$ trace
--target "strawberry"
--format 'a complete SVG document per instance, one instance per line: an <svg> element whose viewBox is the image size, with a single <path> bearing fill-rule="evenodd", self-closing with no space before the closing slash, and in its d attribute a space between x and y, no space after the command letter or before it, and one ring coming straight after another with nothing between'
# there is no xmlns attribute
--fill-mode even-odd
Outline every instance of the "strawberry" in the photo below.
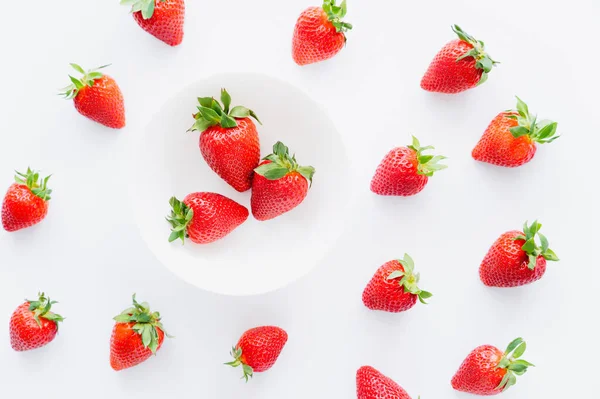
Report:
<svg viewBox="0 0 600 399"><path fill-rule="evenodd" d="M332 58L343 48L346 43L346 39L345 32L352 29L352 25L342 21L347 12L347 7L346 0L343 0L339 7L336 4L336 0L323 0L323 7L311 7L305 10L299 17L295 27L292 46L292 55L295 62L300 66L320 62Z"/></svg>
<svg viewBox="0 0 600 399"><path fill-rule="evenodd" d="M123 97L119 87L113 78L112 78L99 71L109 65L102 66L96 69L85 72L78 64L70 64L74 69L84 76L79 79L69 76L73 84L64 88L62 94L67 99L74 99L74 105L78 112L84 116L94 121L111 128L120 129L125 126L125 110Z"/></svg>
<svg viewBox="0 0 600 399"><path fill-rule="evenodd" d="M472 156L475 160L505 167L518 167L530 161L536 153L536 143L543 144L550 143L561 136L556 136L557 122L546 120L537 121L537 117L530 115L528 107L521 99L517 97L517 110L510 110L501 113L494 118L484 133L482 137L472 152Z"/></svg>
<svg viewBox="0 0 600 399"><path fill-rule="evenodd" d="M209 244L226 236L245 221L249 215L247 208L220 194L205 192L198 192L187 195L182 202L173 196L169 202L172 208L171 215L166 219L172 226L172 232L169 238L169 243L181 238L183 243L187 237L196 244Z"/></svg>
<svg viewBox="0 0 600 399"><path fill-rule="evenodd" d="M413 136L412 145L405 147L399 147L392 150L386 155L378 167L371 183L371 191L378 195L391 196L410 196L415 195L423 190L429 179L435 172L446 168L448 166L437 163L446 158L442 156L423 155L423 151L435 148L431 146L421 147L417 138Z"/></svg>
<svg viewBox="0 0 600 399"><path fill-rule="evenodd" d="M112 334L110 344L110 365L116 371L118 371L135 366L145 361L157 352L161 348L165 336L170 337L164 330L159 312L151 312L148 303L144 302L140 304L136 300L136 296L134 293L133 298L133 307L127 309L113 319L116 321Z"/></svg>
<svg viewBox="0 0 600 399"><path fill-rule="evenodd" d="M434 58L421 81L421 88L428 91L451 94L462 92L480 85L486 81L489 73L498 62L493 60L485 51L484 44L463 31L457 24L451 28L460 38L447 43Z"/></svg>
<svg viewBox="0 0 600 399"><path fill-rule="evenodd" d="M485 396L495 395L504 391L516 383L516 377L525 373L532 364L524 360L519 359L523 354L526 349L526 344L521 338L517 338L509 344L506 351L504 352L494 346L488 345L479 346L472 351L463 362L451 381L452 386L455 390Z"/></svg>
<svg viewBox="0 0 600 399"><path fill-rule="evenodd" d="M131 6L134 19L142 29L170 46L176 46L182 43L184 32L185 4L183 0L121 0L121 4Z"/></svg>
<svg viewBox="0 0 600 399"><path fill-rule="evenodd" d="M307 195L315 170L312 166L299 166L294 156L289 156L289 149L282 142L277 142L273 147L273 153L267 156L255 170L255 175L252 188L251 207L253 216L260 221L269 220L288 212L301 204Z"/></svg>
<svg viewBox="0 0 600 399"><path fill-rule="evenodd" d="M200 149L203 156L210 168L235 189L240 192L248 191L252 186L253 170L258 166L260 159L260 148L258 132L250 117L261 123L256 114L251 110L242 106L237 106L230 109L231 98L226 90L222 88L221 97L222 105L212 97L199 98L198 114L193 115L197 122L187 131L200 131Z"/></svg>
<svg viewBox="0 0 600 399"><path fill-rule="evenodd" d="M16 351L25 351L39 348L48 344L54 340L58 331L59 322L64 321L63 317L50 311L53 304L58 303L55 301L51 301L49 297L47 298L44 293L40 293L37 300L33 301L27 300L16 309L12 315L9 323L11 346Z"/></svg>
<svg viewBox="0 0 600 399"><path fill-rule="evenodd" d="M357 399L412 399L407 392L395 382L372 367L368 366L363 366L358 370L356 375Z"/></svg>
<svg viewBox="0 0 600 399"><path fill-rule="evenodd" d="M481 281L487 286L502 287L512 287L525 285L539 280L544 274L546 270L546 261L559 261L557 255L550 249L547 238L539 232L541 224L535 221L529 226L524 224L523 231L510 231L501 235L492 246L481 263L479 271ZM541 247L536 244L535 235L539 236Z"/></svg>
<svg viewBox="0 0 600 399"><path fill-rule="evenodd" d="M234 367L242 366L243 374L243 378L247 381L256 373L264 372L268 370L274 365L287 341L288 337L287 332L278 327L270 326L263 326L250 329L241 336L236 346L232 348L231 354L235 360L224 364Z"/></svg>
<svg viewBox="0 0 600 399"><path fill-rule="evenodd" d="M48 210L48 202L51 198L52 190L47 188L47 183L50 176L40 180L39 173L28 168L26 174L16 172L15 181L9 188L5 196L2 206L2 224L4 229L9 232L12 232L32 226L40 222L46 217Z"/></svg>

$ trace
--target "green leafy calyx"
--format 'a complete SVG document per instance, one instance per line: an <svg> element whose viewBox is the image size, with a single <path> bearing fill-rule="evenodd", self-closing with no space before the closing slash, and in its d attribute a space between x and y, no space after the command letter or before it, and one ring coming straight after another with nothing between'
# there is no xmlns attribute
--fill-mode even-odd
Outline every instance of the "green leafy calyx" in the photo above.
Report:
<svg viewBox="0 0 600 399"><path fill-rule="evenodd" d="M180 238L183 244L188 236L187 233L187 227L191 221L194 215L194 211L181 201L179 201L176 197L172 197L169 201L172 209L171 214L165 219L172 225L171 233L169 237L169 241L170 243Z"/></svg>
<svg viewBox="0 0 600 399"><path fill-rule="evenodd" d="M256 173L270 180L278 180L290 173L297 172L307 179L312 187L312 180L316 170L311 166L299 166L294 155L290 156L288 147L281 142L277 142L273 147L273 153L264 158L264 160L268 160L272 162L261 165L254 170Z"/></svg>
<svg viewBox="0 0 600 399"><path fill-rule="evenodd" d="M327 15L329 20L333 25L336 28L337 32L345 32L353 28L352 24L343 22L343 18L347 15L347 4L346 0L343 0L339 6L336 5L336 0L324 0L322 8Z"/></svg>
<svg viewBox="0 0 600 399"><path fill-rule="evenodd" d="M422 147L418 139L414 136L412 136L412 144L407 147L411 149L417 153L418 166L417 174L424 175L430 177L436 172L447 168L447 166L439 163L442 160L447 159L446 157L442 156L424 155L423 152L429 150L434 149L434 146L428 146Z"/></svg>
<svg viewBox="0 0 600 399"><path fill-rule="evenodd" d="M516 240L522 240L526 243L522 246L522 250L528 255L529 259L528 268L531 270L535 269L538 257L540 256L549 261L558 261L559 259L555 253L549 247L549 243L547 238L539 232L542 226L538 221L534 221L529 227L526 221L523 227L523 235L519 235L513 239ZM535 239L536 235L539 237L540 245L537 244Z"/></svg>
<svg viewBox="0 0 600 399"><path fill-rule="evenodd" d="M26 173L21 173L15 170L15 182L19 184L26 185L30 189L32 193L45 201L47 201L51 199L52 190L47 188L47 183L51 176L51 175L41 179L39 173L28 168Z"/></svg>
<svg viewBox="0 0 600 399"><path fill-rule="evenodd" d="M404 270L397 270L392 272L386 279L389 280L399 279L398 281L399 285L403 288L405 293L410 293L418 296L419 301L424 304L426 304L425 300L433 296L431 293L420 289L418 285L420 278L420 273L414 273L415 266L413 259L407 254L405 254L403 259L398 259L398 261L402 266Z"/></svg>
<svg viewBox="0 0 600 399"><path fill-rule="evenodd" d="M240 348L233 347L230 353L234 360L230 362L225 363L225 364L233 367L237 367L242 366L243 375L241 378L248 382L253 376L253 368L242 361L242 349Z"/></svg>
<svg viewBox="0 0 600 399"><path fill-rule="evenodd" d="M520 358L524 353L526 349L526 342L521 338L517 338L509 344L500 362L496 367L498 369L506 369L507 371L497 389L504 391L511 386L516 384L517 376L523 375L527 371L528 367L534 367L534 365Z"/></svg>
<svg viewBox="0 0 600 399"><path fill-rule="evenodd" d="M150 308L148 303L144 302L140 304L136 300L136 296L134 293L132 299L134 306L125 310L113 319L118 323L135 323L132 329L141 336L144 347L150 349L153 354L156 354L159 344L158 327L167 337L171 337L165 331L161 322L161 318L159 312L151 312Z"/></svg>
<svg viewBox="0 0 600 399"><path fill-rule="evenodd" d="M218 125L224 128L232 128L237 127L236 119L241 119L251 117L262 124L254 111L242 106L237 106L230 109L231 103L231 97L225 89L221 89L221 104L212 97L206 97L198 98L199 106L197 106L198 112L194 116L196 123L187 131L198 131L203 132L210 127Z"/></svg>
<svg viewBox="0 0 600 399"><path fill-rule="evenodd" d="M500 63L491 58L485 51L485 45L483 41L476 40L476 39L464 31L457 25L453 25L452 28L461 40L470 44L474 47L456 60L457 62L469 57L476 59L476 68L484 71L477 85L481 85L488 79L488 75L496 64Z"/></svg>
<svg viewBox="0 0 600 399"><path fill-rule="evenodd" d="M133 13L137 12L141 12L142 16L145 20L149 19L153 16L156 4L158 1L163 2L166 0L121 0L120 4L122 5L131 6L131 12Z"/></svg>
<svg viewBox="0 0 600 399"><path fill-rule="evenodd" d="M51 306L59 302L53 301L43 293L38 293L38 300L26 300L29 304L29 311L33 312L34 318L37 324L41 327L40 317L54 322L58 327L58 323L64 321L63 317L55 313L51 312Z"/></svg>
<svg viewBox="0 0 600 399"><path fill-rule="evenodd" d="M537 116L530 114L527 104L517 97L517 109L506 111L505 116L510 119L517 120L518 126L513 127L509 130L515 138L527 136L533 141L542 144L550 143L561 136L556 135L557 127L557 122L546 120L537 121Z"/></svg>
<svg viewBox="0 0 600 399"><path fill-rule="evenodd" d="M77 96L78 92L83 88L87 86L92 87L97 79L101 79L104 75L100 71L100 70L109 66L110 65L104 65L95 69L86 71L81 67L77 64L71 63L71 67L84 76L77 78L69 75L72 84L62 89L60 94L64 96L67 99L72 99Z"/></svg>

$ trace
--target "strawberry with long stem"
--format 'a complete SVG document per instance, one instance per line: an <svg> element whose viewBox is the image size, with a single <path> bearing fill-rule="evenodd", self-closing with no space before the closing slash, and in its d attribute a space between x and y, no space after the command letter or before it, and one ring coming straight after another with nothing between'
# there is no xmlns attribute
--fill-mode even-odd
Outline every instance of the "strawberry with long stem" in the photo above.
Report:
<svg viewBox="0 0 600 399"><path fill-rule="evenodd" d="M37 300L27 300L16 309L12 315L9 324L11 346L16 351L26 351L39 348L48 344L54 340L57 334L60 322L64 321L63 317L51 311L53 305L58 302L52 300L43 293L39 293Z"/></svg>
<svg viewBox="0 0 600 399"><path fill-rule="evenodd" d="M11 232L30 227L40 222L46 217L48 210L48 202L51 198L52 190L46 186L50 177L40 178L39 172L33 170L28 168L26 173L16 172L15 181L9 188L4 198L2 206L2 223L3 227L6 231Z"/></svg>

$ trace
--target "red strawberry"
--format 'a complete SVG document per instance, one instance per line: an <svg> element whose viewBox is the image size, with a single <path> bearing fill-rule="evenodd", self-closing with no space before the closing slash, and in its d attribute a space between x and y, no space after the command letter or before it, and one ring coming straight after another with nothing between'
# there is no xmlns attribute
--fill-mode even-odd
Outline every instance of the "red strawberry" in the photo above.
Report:
<svg viewBox="0 0 600 399"><path fill-rule="evenodd" d="M262 163L255 170L256 174L253 181L251 201L252 214L259 221L269 220L288 212L302 203L308 192L310 182L312 186L312 180L315 170L312 166L299 166L294 156L290 156L288 148L282 142L277 142L273 147L273 154L268 155Z"/></svg>
<svg viewBox="0 0 600 399"><path fill-rule="evenodd" d="M161 347L163 343L165 335L169 336L164 330L159 312L151 312L148 303L144 302L139 304L133 294L133 307L127 309L114 318L116 322L112 332L110 347L110 363L112 368L116 371L118 371L135 366L145 361L157 352Z"/></svg>
<svg viewBox="0 0 600 399"><path fill-rule="evenodd" d="M234 367L242 366L243 376L247 382L256 373L267 371L274 365L287 341L288 337L287 332L278 327L270 326L263 326L250 329L243 334L239 340L236 346L232 348L231 354L235 360L225 364Z"/></svg>
<svg viewBox="0 0 600 399"><path fill-rule="evenodd" d="M432 61L421 82L421 87L426 91L454 94L473 88L485 82L488 78L488 74L498 62L494 61L485 51L483 42L477 40L463 31L457 24L452 27L459 39L450 42L442 48Z"/></svg>
<svg viewBox="0 0 600 399"><path fill-rule="evenodd" d="M479 346L470 353L464 361L452 379L451 383L453 388L459 391L485 396L497 395L516 383L516 377L525 373L532 364L524 360L519 359L523 354L526 349L526 343L520 338L518 338L510 343L507 349L504 353L499 349L493 346L487 345Z"/></svg>
<svg viewBox="0 0 600 399"><path fill-rule="evenodd" d="M536 221L530 226L525 223L523 232L519 231L510 231L505 233L494 243L481 263L479 271L481 280L486 286L503 287L512 287L525 285L539 280L544 274L546 270L546 261L558 261L556 254L550 249L547 238L539 232L541 224ZM536 235L540 237L541 247L537 245L535 239Z"/></svg>
<svg viewBox="0 0 600 399"><path fill-rule="evenodd" d="M63 317L50 311L53 304L58 302L52 301L41 292L37 300L33 301L28 300L17 308L12 315L9 323L11 344L12 348L16 351L26 351L42 347L53 341L58 331L58 323L64 321Z"/></svg>
<svg viewBox="0 0 600 399"><path fill-rule="evenodd" d="M63 89L63 94L66 99L74 99L75 107L79 113L94 121L111 128L120 129L125 126L125 110L123 97L119 87L113 78L103 74L99 70L109 66L107 65L85 72L78 64L70 64L74 69L84 76L79 79L69 76L73 83Z"/></svg>
<svg viewBox="0 0 600 399"><path fill-rule="evenodd" d="M336 6L336 0L323 0L323 7L311 7L305 10L300 16L296 24L293 38L292 49L293 60L299 65L305 65L315 63L329 59L333 57L343 48L346 43L346 39L345 32L352 29L352 25L342 21L347 12L347 7L346 0L343 0L340 6Z"/></svg>
<svg viewBox="0 0 600 399"><path fill-rule="evenodd" d="M172 226L172 232L169 238L169 243L181 238L183 243L187 237L196 244L208 244L225 237L245 221L249 214L247 208L220 194L205 192L198 192L187 195L182 202L173 196L169 202L172 208L171 215L166 219Z"/></svg>
<svg viewBox="0 0 600 399"><path fill-rule="evenodd" d="M184 34L185 5L184 0L121 0L121 4L126 5L131 5L134 19L142 29L169 45L174 46L181 44Z"/></svg>
<svg viewBox="0 0 600 399"><path fill-rule="evenodd" d="M198 113L194 115L196 122L189 131L200 131L200 149L203 156L210 168L235 189L240 192L248 191L252 186L253 170L258 166L260 159L260 149L258 132L250 117L260 121L253 111L239 105L230 110L231 98L224 88L221 93L222 105L212 97L199 98Z"/></svg>
<svg viewBox="0 0 600 399"><path fill-rule="evenodd" d="M422 303L426 304L425 299L430 298L432 294L418 288L418 284L420 277L419 273L414 273L414 260L406 253L403 259L390 261L380 267L366 287L362 296L364 305L372 310L379 310L396 313L408 310L416 304L417 298Z"/></svg>
<svg viewBox="0 0 600 399"><path fill-rule="evenodd" d="M356 375L357 399L412 399L407 392L395 382L372 367L368 366L363 366L358 370Z"/></svg>
<svg viewBox="0 0 600 399"><path fill-rule="evenodd" d="M5 196L2 207L2 221L3 227L7 232L12 232L32 226L40 222L46 217L48 209L48 202L51 198L52 191L46 187L50 176L40 180L39 173L28 169L26 174L16 172L15 183L10 186Z"/></svg>
<svg viewBox="0 0 600 399"><path fill-rule="evenodd" d="M421 147L418 139L413 136L413 143L407 147L399 147L392 150L387 154L378 167L371 183L371 191L378 195L391 196L410 196L415 195L423 190L428 181L428 177L432 176L435 172L446 168L448 166L437 163L446 158L442 156L423 155L423 151L435 148L431 146Z"/></svg>
<svg viewBox="0 0 600 399"><path fill-rule="evenodd" d="M500 166L511 167L518 167L528 162L534 157L536 150L536 142L541 144L550 143L559 137L555 135L558 123L547 120L537 121L537 116L530 116L528 107L518 96L517 111L512 110L500 113L490 124L472 152L472 156L476 160Z"/></svg>

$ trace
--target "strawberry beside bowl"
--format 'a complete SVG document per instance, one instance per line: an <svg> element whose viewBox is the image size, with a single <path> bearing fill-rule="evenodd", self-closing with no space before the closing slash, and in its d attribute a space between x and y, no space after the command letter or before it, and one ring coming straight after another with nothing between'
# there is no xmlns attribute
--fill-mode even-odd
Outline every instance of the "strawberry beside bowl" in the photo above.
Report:
<svg viewBox="0 0 600 399"><path fill-rule="evenodd" d="M265 75L240 73L216 75L186 87L154 113L154 117L144 131L132 132L130 154L131 170L144 171L131 180L130 190L133 212L142 237L157 259L182 279L202 289L228 295L253 295L269 292L285 286L310 272L320 261L342 233L352 192L349 160L334 124L321 106L300 90L285 82ZM262 158L271 154L273 145L279 141L286 143L306 164L314 166L316 170L311 187L304 201L296 208L272 220L258 221L251 214L246 221L225 237L209 244L199 245L187 240L183 246L181 241L169 242L171 226L165 219L171 210L169 199L174 196L181 198L193 192L214 192L225 196L250 209L251 191L238 192L218 176L209 166L199 150L199 132L186 132L194 122L198 97L213 96L217 99L222 88L226 88L236 103L249 106L259 117L263 125L257 125Z"/></svg>

